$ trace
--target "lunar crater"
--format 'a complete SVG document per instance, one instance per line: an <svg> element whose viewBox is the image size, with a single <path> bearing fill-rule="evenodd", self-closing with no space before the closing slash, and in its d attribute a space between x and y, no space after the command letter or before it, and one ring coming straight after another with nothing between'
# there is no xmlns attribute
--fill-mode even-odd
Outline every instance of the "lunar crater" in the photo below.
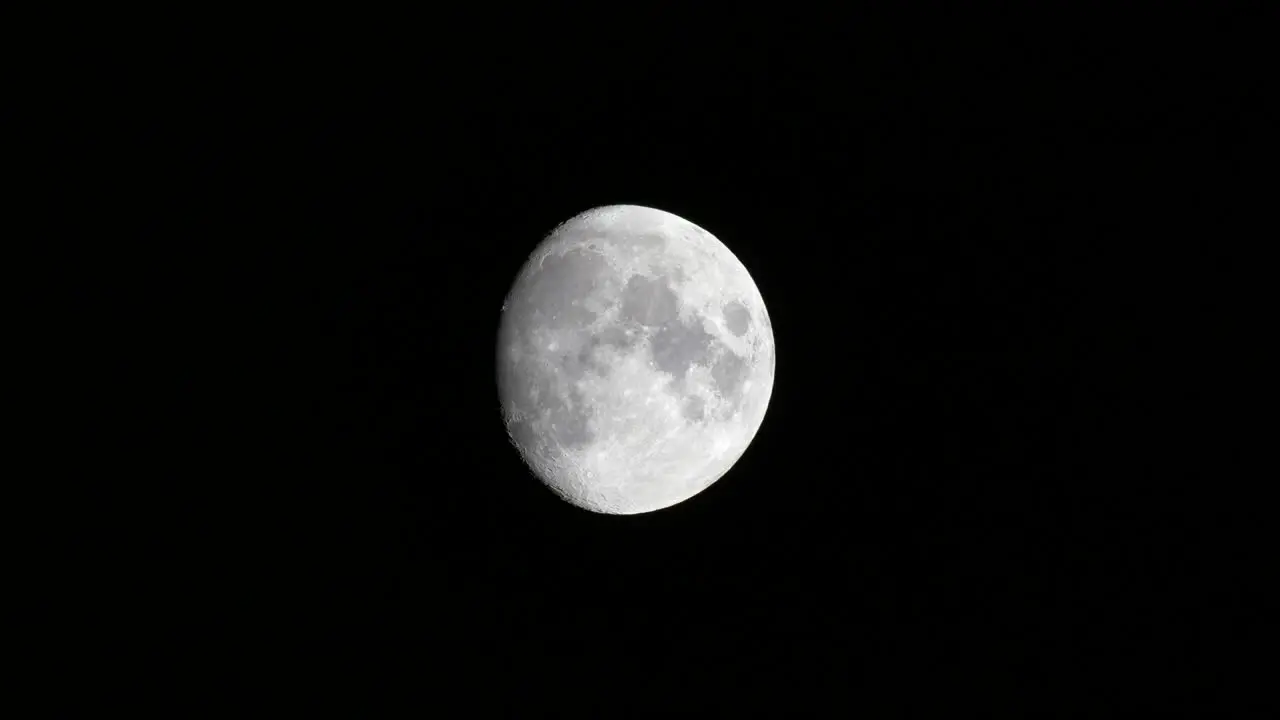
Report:
<svg viewBox="0 0 1280 720"><path fill-rule="evenodd" d="M723 305L723 314L726 326L733 335L740 337L744 335L750 327L750 313L740 301L733 300Z"/></svg>

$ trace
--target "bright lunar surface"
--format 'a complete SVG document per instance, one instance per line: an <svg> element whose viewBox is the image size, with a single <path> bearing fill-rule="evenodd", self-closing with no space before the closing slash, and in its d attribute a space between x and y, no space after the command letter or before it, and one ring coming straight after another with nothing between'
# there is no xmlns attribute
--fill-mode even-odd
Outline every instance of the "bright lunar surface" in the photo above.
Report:
<svg viewBox="0 0 1280 720"><path fill-rule="evenodd" d="M633 515L661 509L693 497L727 472L742 455L760 427L771 396L775 364L772 330L762 297L744 265L715 236L678 216L646 207L619 205L591 209L561 224L536 248L516 279L504 303L497 346L497 375L504 419L512 442L537 476L565 500L594 512Z"/></svg>

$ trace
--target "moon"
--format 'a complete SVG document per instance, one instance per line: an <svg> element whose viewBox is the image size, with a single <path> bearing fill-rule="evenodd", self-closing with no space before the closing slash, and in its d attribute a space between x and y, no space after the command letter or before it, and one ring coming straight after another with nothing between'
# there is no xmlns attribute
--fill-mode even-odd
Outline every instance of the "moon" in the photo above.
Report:
<svg viewBox="0 0 1280 720"><path fill-rule="evenodd" d="M772 393L775 363L773 334L762 296L744 265L722 242L701 227L666 211L632 205L614 205L590 209L557 226L535 249L513 283L503 305L497 345L497 375L503 418L511 442L540 481L569 503L602 514L638 514L666 508L694 496L727 473L747 449L761 425Z"/></svg>

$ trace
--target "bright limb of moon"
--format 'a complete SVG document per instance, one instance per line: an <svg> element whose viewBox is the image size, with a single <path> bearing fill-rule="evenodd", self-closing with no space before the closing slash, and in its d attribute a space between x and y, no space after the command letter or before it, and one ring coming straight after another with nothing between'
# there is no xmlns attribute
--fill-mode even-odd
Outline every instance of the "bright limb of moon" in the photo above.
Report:
<svg viewBox="0 0 1280 720"><path fill-rule="evenodd" d="M745 451L761 425L772 393L775 359L770 320L758 288L739 259L711 233L671 213L631 204L589 209L560 225L536 248L520 272L504 302L497 347L497 372L503 415L512 442L537 477L568 502L599 513L634 514L668 507L694 496L729 471Z"/></svg>

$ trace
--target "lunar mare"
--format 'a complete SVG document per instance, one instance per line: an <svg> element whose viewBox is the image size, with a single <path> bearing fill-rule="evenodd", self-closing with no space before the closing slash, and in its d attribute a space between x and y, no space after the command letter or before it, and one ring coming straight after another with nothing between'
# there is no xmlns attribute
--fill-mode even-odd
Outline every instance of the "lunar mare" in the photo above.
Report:
<svg viewBox="0 0 1280 720"><path fill-rule="evenodd" d="M725 245L704 229L665 211L630 204L589 209L560 225L539 244L521 270L504 302L498 338L497 371L502 411L510 439L535 474L566 501L595 512L630 515L664 508L690 498L724 475L742 455L760 427L771 395L774 371L774 346L770 321L763 299L747 270Z"/></svg>

